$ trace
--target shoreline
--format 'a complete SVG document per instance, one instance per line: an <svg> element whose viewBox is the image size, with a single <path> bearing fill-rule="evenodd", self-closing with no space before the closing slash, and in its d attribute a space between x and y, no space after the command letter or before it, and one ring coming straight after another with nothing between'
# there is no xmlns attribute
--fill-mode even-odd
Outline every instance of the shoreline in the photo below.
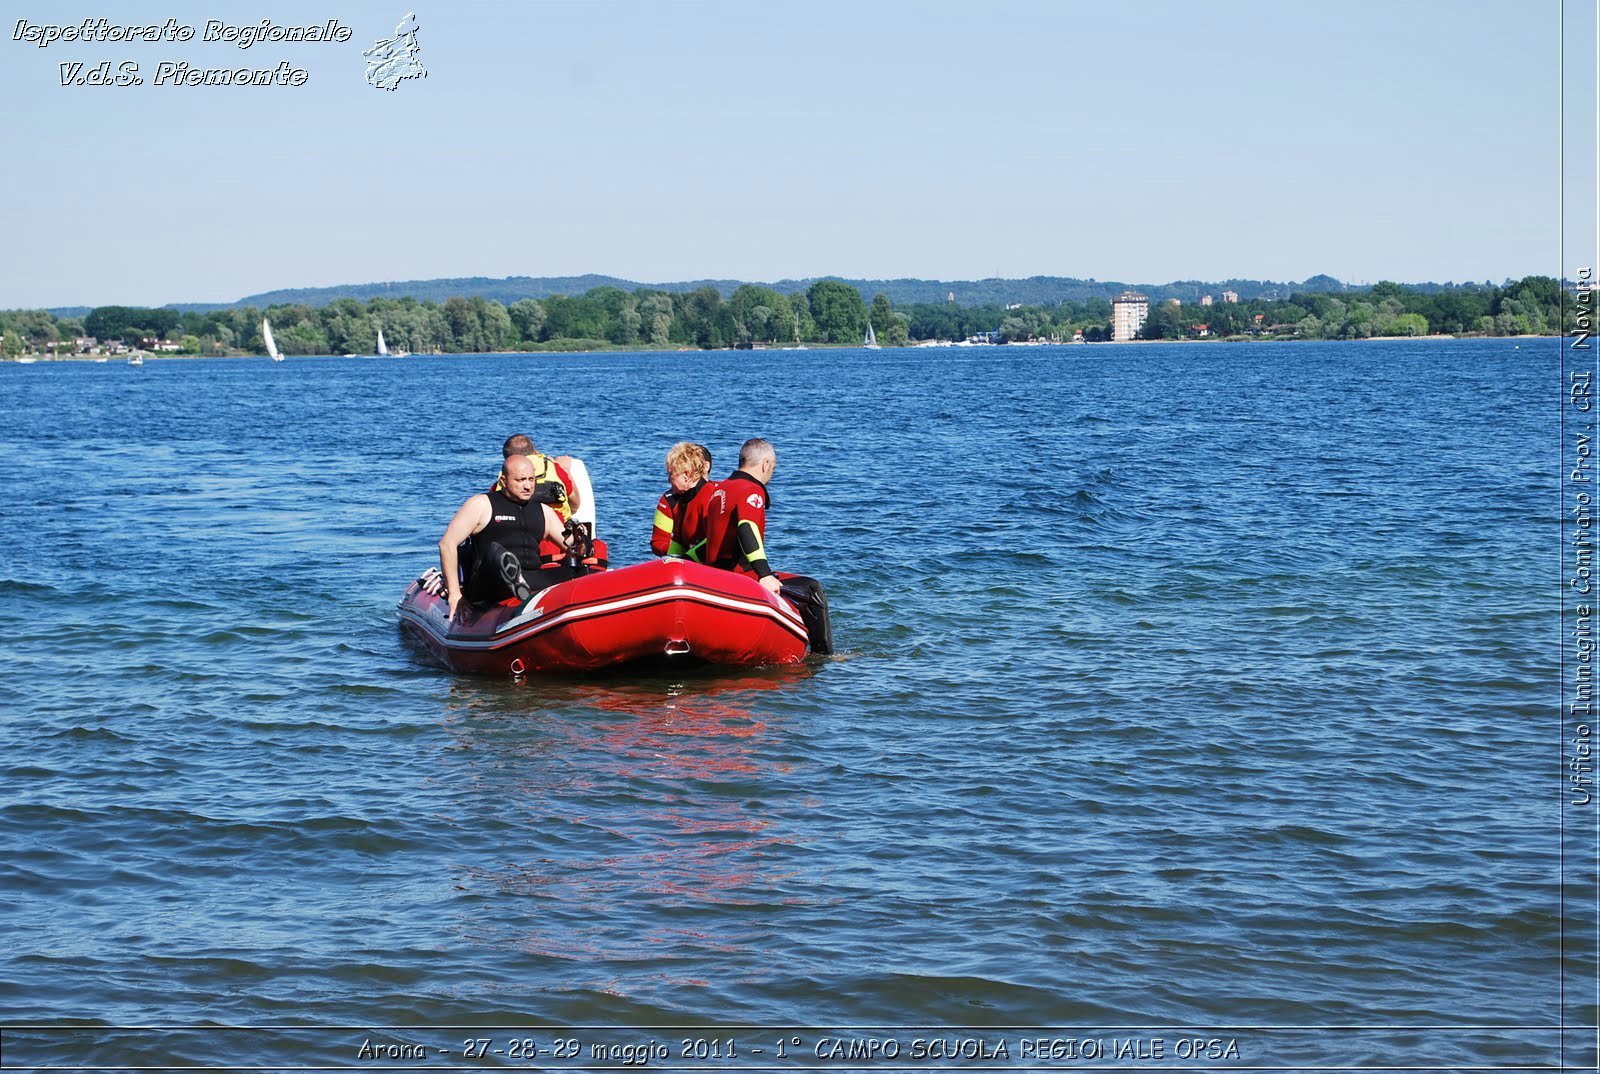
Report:
<svg viewBox="0 0 1600 1074"><path fill-rule="evenodd" d="M918 350L958 350L1008 348L1138 346L1167 344L1358 343L1409 341L1448 341L1480 339L1527 340L1559 339L1563 336L1535 335L1502 336L1435 334L1420 336L1376 336L1337 340L1302 339L1298 337L1222 337L1201 339L1102 341L1094 343L1062 342L1023 342L1015 344L980 344L962 347L954 344L931 346L914 343L896 347L884 346L885 351ZM611 348L580 350L502 350L483 352L445 352L396 358L373 355L337 355L331 354L289 355L285 358L340 358L401 361L417 357L446 358L476 354L539 356L543 355L655 353L659 354L739 352L742 348L670 348L619 345ZM50 364L63 363L128 364L126 356L25 354L0 358L3 364ZM243 360L270 360L266 354L189 355L141 353L142 361ZM808 343L800 346L769 346L751 349L745 352L791 353L799 350L810 351L861 349L859 344Z"/></svg>

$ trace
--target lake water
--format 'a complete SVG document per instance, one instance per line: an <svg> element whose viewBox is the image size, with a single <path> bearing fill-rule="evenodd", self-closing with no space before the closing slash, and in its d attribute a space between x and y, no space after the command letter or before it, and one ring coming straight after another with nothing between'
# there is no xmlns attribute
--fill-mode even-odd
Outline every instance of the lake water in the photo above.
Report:
<svg viewBox="0 0 1600 1074"><path fill-rule="evenodd" d="M7 1065L606 1068L643 1058L658 1069L909 1067L1518 1067L1592 1061L1594 1000L1583 898L1563 894L1560 663L1560 360L1557 341L1480 340L597 355L0 365L3 583L0 858L8 942L0 961L0 1022ZM450 676L400 636L394 606L461 501L490 482L511 432L586 459L614 565L644 559L666 448L684 437L707 443L725 475L746 436L767 435L780 450L767 546L774 563L828 585L839 656L793 669L515 682Z"/></svg>

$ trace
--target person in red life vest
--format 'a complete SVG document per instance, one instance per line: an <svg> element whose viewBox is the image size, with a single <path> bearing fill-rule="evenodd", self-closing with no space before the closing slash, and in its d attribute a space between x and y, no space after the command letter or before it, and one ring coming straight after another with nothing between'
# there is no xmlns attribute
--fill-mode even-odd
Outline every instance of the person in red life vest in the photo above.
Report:
<svg viewBox="0 0 1600 1074"><path fill-rule="evenodd" d="M572 464L568 456L552 457L539 453L530 437L524 434L517 434L507 438L503 445L503 457L508 459L514 455L526 456L533 465L535 474L535 499L552 507L565 525L581 505L581 493L566 468ZM547 537L541 549L541 564L545 569L559 563L564 551L563 546ZM498 480L491 491L503 491L502 481Z"/></svg>
<svg viewBox="0 0 1600 1074"><path fill-rule="evenodd" d="M535 467L536 493L540 500L553 506L564 521L569 520L581 505L581 494L567 469L572 464L569 456L551 457L538 452L531 438L524 434L514 434L503 443L503 457L508 458L514 454L528 457ZM502 488L498 479L494 488Z"/></svg>
<svg viewBox="0 0 1600 1074"><path fill-rule="evenodd" d="M670 487L659 499L656 509L651 539L651 552L658 556L672 555L695 559L697 550L692 547L693 542L686 540L693 524L685 520L686 513L694 506L695 522L702 522L712 460L709 450L702 445L681 441L668 450L665 461Z"/></svg>
<svg viewBox="0 0 1600 1074"><path fill-rule="evenodd" d="M718 483L703 480L682 496L674 510L672 536L667 554L680 556L698 562L705 562L712 495ZM706 472L709 473L710 455L706 452Z"/></svg>
<svg viewBox="0 0 1600 1074"><path fill-rule="evenodd" d="M508 455L495 489L470 497L456 512L439 543L440 568L448 594L451 618L463 597L476 606L511 598L526 602L534 592L571 577L571 571L558 566L555 570L539 570L541 543L548 537L565 551L567 541L562 520L552 506L534 499L537 482L534 464L525 455ZM472 538L468 562L462 563L461 545Z"/></svg>
<svg viewBox="0 0 1600 1074"><path fill-rule="evenodd" d="M769 564L764 547L766 514L771 502L767 485L776 469L775 447L765 439L753 438L741 445L738 468L728 478L714 484L707 499L702 563L754 575L765 589L790 601L805 619L812 652L820 654L832 653L831 626L825 594L819 582L804 576L776 573Z"/></svg>

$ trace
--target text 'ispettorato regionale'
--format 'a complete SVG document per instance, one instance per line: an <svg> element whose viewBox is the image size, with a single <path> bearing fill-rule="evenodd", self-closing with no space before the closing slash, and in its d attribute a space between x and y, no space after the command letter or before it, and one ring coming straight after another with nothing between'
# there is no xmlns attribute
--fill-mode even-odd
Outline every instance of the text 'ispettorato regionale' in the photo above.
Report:
<svg viewBox="0 0 1600 1074"><path fill-rule="evenodd" d="M246 50L260 43L345 43L353 37L353 31L335 19L307 25L282 25L263 18L259 23L231 24L221 20L208 20L198 27L169 18L158 24L120 24L98 16L66 24L36 24L21 18L15 24L11 39L45 48L57 43L222 43ZM198 68L185 61L159 60L153 79L153 85L304 85L310 73L285 61L272 68ZM125 86L146 84L136 62L105 60L91 66L81 62L60 64L61 84L83 86L110 85Z"/></svg>

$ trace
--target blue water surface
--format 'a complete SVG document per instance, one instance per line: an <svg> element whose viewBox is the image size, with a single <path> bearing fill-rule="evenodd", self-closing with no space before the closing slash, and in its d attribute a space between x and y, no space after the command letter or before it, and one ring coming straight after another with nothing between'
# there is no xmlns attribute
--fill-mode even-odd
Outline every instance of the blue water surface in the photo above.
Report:
<svg viewBox="0 0 1600 1074"><path fill-rule="evenodd" d="M1555 341L1473 340L842 351L169 361L0 365L3 585L0 865L10 940L0 959L0 1020L10 1025L745 1026L1175 1027L1312 1026L1325 1064L1550 1062L1549 1037L1497 1029L1562 1023L1559 753L1560 362ZM666 448L681 438L707 443L725 474L746 436L768 436L780 451L767 544L775 564L828 585L839 655L798 668L517 682L451 676L400 637L394 606L462 499L489 483L511 432L586 459L614 564L644 559ZM199 1061L202 1049L131 1038L109 1045L113 1063ZM1442 1026L1412 1042L1364 1043L1333 1027Z"/></svg>

